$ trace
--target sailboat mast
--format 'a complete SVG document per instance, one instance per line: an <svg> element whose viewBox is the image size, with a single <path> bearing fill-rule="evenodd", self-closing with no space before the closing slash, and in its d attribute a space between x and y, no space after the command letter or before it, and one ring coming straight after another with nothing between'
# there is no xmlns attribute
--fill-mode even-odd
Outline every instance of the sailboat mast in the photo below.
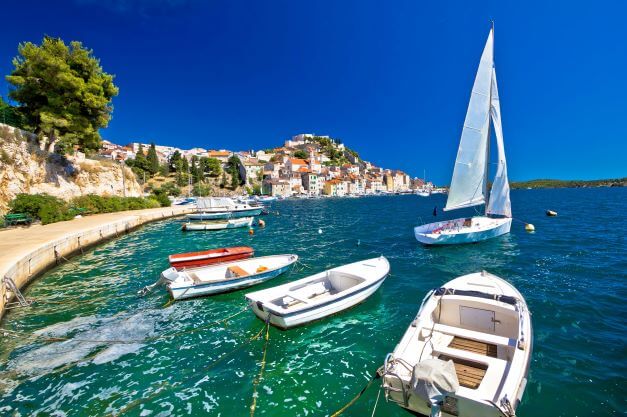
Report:
<svg viewBox="0 0 627 417"><path fill-rule="evenodd" d="M487 135L486 158L484 180L484 188L485 210L485 214L487 217L488 213L489 196L488 191L488 182L490 162L490 145L491 123L492 115L491 117L492 95L492 76L491 74L490 79L488 113L488 131ZM492 70L493 72L494 64L494 21L490 21L492 22L492 62Z"/></svg>

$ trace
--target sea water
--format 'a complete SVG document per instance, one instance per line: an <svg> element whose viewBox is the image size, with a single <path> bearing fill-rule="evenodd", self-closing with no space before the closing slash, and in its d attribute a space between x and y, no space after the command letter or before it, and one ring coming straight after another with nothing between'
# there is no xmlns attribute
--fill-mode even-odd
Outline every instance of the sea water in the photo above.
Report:
<svg viewBox="0 0 627 417"><path fill-rule="evenodd" d="M264 228L257 228L251 237L245 228L213 232L180 232L180 219L158 222L96 248L44 274L26 290L26 296L38 300L32 307L13 310L3 319L2 327L22 333L19 337L0 336L0 415L100 416L105 415L159 416L180 415L248 416L263 351L263 339L251 340L264 325L249 310L238 315L225 325L211 324L244 308L244 291L168 304L168 297L163 287L140 299L135 292L156 280L167 264L167 254L227 246L251 245L258 256L296 252L303 262L293 271L253 289L263 289L335 266L383 254L390 260L391 274L377 292L361 305L327 319L287 331L270 328L265 370L257 388L256 416L323 416L331 414L360 392L408 327L427 291L465 273L487 270L513 283L525 297L533 315L534 346L528 384L518 416L623 415L625 407L627 288L626 273L627 189L513 190L512 199L515 220L510 234L478 244L447 247L424 247L414 240L412 228L420 222L433 221L433 206L439 207L437 220L474 212L441 213L447 196L402 196L282 201L273 203ZM378 395L378 381L344 415L370 417ZM409 414L380 397L375 416L404 416ZM521 220L535 224L536 233L527 233ZM32 336L63 338L56 342L44 342ZM545 217L545 209L557 210L558 217Z"/></svg>

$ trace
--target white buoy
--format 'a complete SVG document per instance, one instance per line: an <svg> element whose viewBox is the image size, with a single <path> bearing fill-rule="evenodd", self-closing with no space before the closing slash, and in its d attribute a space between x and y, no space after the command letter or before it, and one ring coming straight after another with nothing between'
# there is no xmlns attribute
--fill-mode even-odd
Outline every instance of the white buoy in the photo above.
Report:
<svg viewBox="0 0 627 417"><path fill-rule="evenodd" d="M322 232L323 234L322 229L319 228L318 230L318 234L322 234Z"/></svg>
<svg viewBox="0 0 627 417"><path fill-rule="evenodd" d="M535 231L535 228L533 224L527 223L525 226L525 230L529 232L531 232Z"/></svg>

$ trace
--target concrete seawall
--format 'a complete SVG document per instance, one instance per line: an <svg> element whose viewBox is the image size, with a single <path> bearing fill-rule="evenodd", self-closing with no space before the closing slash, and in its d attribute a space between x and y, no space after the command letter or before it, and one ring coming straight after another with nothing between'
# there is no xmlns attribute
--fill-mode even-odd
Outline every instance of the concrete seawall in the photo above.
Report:
<svg viewBox="0 0 627 417"><path fill-rule="evenodd" d="M102 214L42 226L37 225L26 228L17 228L0 231L0 320L4 314L6 305L14 298L5 281L5 277L12 279L20 290L39 275L71 256L82 253L85 249L124 234L142 225L150 222L191 213L194 209L185 207L171 207Z"/></svg>

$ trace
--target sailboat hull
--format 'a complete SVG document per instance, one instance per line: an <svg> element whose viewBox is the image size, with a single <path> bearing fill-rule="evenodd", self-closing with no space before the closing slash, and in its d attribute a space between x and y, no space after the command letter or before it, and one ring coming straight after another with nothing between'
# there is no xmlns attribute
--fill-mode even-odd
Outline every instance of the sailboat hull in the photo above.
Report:
<svg viewBox="0 0 627 417"><path fill-rule="evenodd" d="M438 222L417 226L414 230L415 236L418 241L426 245L445 245L475 243L500 236L509 233L511 226L512 218L491 218L484 216L477 216L470 218L461 218L448 221Z"/></svg>

